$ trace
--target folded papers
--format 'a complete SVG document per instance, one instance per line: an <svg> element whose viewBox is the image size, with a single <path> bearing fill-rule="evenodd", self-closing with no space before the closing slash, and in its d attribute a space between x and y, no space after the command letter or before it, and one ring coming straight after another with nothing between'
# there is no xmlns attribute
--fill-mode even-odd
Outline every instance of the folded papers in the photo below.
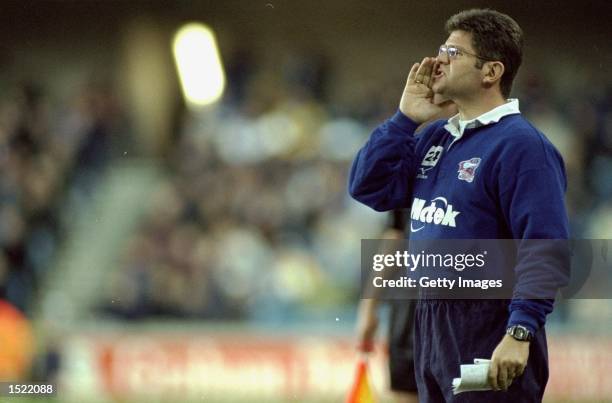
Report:
<svg viewBox="0 0 612 403"><path fill-rule="evenodd" d="M454 378L452 382L453 394L456 395L463 392L492 390L492 387L489 382L488 377L489 367L491 361L488 359L474 359L474 364L468 364L460 365L460 378Z"/></svg>

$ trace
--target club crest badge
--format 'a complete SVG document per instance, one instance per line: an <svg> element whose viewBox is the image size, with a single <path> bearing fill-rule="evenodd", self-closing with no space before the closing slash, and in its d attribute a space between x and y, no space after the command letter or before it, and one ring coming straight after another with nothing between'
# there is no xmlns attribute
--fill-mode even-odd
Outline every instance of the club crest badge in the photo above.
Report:
<svg viewBox="0 0 612 403"><path fill-rule="evenodd" d="M481 162L481 158L471 158L471 159L460 162L458 168L458 180L464 180L469 183L473 182L476 170Z"/></svg>

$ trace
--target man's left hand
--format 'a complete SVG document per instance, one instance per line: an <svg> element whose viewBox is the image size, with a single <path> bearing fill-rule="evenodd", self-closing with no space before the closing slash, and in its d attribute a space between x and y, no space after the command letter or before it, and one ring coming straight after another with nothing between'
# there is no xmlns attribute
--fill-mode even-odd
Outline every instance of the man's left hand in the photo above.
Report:
<svg viewBox="0 0 612 403"><path fill-rule="evenodd" d="M504 337L495 349L492 355L489 373L489 380L494 390L507 390L513 380L522 374L527 364L529 353L529 348L530 342L526 341L519 341L508 335L504 335Z"/></svg>

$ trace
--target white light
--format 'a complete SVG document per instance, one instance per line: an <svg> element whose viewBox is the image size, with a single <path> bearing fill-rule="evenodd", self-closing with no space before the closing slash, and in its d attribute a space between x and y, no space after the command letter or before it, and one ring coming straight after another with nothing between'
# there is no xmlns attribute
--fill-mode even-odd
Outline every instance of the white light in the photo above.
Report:
<svg viewBox="0 0 612 403"><path fill-rule="evenodd" d="M203 24L191 23L184 26L176 33L173 43L173 51L183 92L187 102L190 106L199 107L216 102L222 95L225 85L225 77L217 46L216 40L212 30Z"/></svg>

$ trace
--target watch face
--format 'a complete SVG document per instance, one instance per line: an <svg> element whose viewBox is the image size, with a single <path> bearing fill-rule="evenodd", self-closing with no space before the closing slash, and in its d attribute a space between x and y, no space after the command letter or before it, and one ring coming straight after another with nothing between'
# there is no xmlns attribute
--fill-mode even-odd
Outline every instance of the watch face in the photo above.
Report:
<svg viewBox="0 0 612 403"><path fill-rule="evenodd" d="M509 328L507 333L517 340L524 341L526 341L530 339L530 335L529 330L521 326L514 326L510 328Z"/></svg>

